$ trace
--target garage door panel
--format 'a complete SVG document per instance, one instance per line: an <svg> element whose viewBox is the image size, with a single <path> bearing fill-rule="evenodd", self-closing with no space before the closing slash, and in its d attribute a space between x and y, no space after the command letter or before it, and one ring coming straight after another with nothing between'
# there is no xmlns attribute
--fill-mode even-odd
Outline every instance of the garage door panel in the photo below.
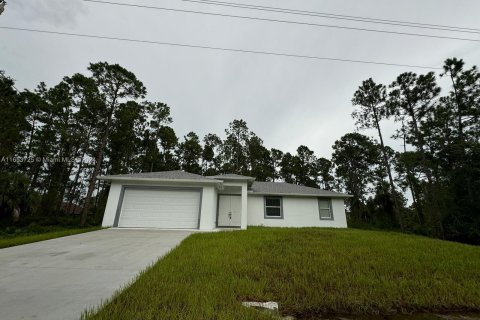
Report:
<svg viewBox="0 0 480 320"><path fill-rule="evenodd" d="M141 227L164 228L198 228L198 224L200 207L200 192L196 190L173 190L151 189L126 189L120 214L118 227Z"/></svg>

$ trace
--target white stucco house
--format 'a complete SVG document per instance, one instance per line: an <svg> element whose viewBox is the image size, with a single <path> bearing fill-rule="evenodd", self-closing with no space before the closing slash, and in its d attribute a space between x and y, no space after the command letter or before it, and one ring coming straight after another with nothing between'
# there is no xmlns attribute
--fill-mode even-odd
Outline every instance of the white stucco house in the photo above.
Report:
<svg viewBox="0 0 480 320"><path fill-rule="evenodd" d="M223 228L238 228L245 229L250 226L295 227L330 227L347 228L344 201L350 195L280 182L256 182L255 178L231 174L212 176L203 176L182 171L157 172L102 176L97 179L110 181L111 185L102 225L108 227L186 229L213 230Z"/></svg>

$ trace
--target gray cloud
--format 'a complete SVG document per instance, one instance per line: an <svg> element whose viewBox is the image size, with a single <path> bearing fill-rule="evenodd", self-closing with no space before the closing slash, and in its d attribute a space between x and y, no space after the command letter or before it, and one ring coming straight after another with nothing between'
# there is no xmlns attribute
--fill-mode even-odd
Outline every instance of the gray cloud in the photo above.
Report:
<svg viewBox="0 0 480 320"><path fill-rule="evenodd" d="M50 24L56 27L63 26L71 27L75 26L79 18L88 14L88 9L82 2L75 0L17 0L15 1L8 1L5 13L8 14L9 9L16 15L17 21L32 23L41 23Z"/></svg>

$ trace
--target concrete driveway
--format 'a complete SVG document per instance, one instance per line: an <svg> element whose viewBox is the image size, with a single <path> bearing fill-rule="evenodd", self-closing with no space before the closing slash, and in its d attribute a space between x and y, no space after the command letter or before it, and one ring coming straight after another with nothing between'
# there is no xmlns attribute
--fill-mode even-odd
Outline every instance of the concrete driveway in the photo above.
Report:
<svg viewBox="0 0 480 320"><path fill-rule="evenodd" d="M0 250L0 318L12 320L21 319L37 319L60 320L78 319L85 308L96 306L103 300L108 299L115 291L135 278L137 274L177 245L192 232L183 231L118 229L108 229L49 240Z"/></svg>

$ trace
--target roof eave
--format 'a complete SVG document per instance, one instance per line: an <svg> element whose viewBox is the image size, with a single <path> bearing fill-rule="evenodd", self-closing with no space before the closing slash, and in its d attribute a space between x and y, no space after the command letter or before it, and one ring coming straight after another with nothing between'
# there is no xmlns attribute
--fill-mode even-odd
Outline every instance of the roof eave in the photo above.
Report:
<svg viewBox="0 0 480 320"><path fill-rule="evenodd" d="M218 176L210 176L215 179L228 180L232 180L249 181L254 181L257 179L253 177L225 177L221 175L216 175Z"/></svg>
<svg viewBox="0 0 480 320"><path fill-rule="evenodd" d="M285 196L306 197L317 197L338 198L349 198L353 197L352 195L344 194L311 194L293 193L289 193L269 192L259 192L249 191L248 194L256 195L271 196Z"/></svg>
<svg viewBox="0 0 480 320"><path fill-rule="evenodd" d="M128 177L124 177L104 176L100 176L96 178L99 180L110 181L135 181L148 182L146 181L153 182L174 182L191 183L214 184L222 184L223 182L222 180L208 179L176 179L154 178L150 178Z"/></svg>

